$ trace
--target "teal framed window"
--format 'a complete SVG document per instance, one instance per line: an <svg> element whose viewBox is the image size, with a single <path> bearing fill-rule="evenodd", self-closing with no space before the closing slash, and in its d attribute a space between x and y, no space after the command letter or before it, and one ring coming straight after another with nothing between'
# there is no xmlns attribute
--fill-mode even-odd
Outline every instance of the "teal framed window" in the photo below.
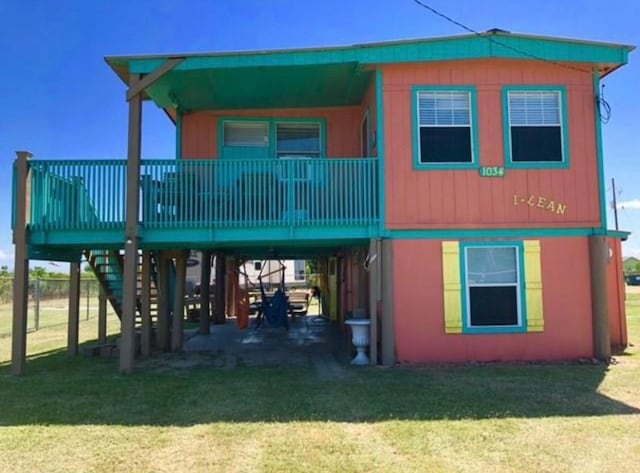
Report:
<svg viewBox="0 0 640 473"><path fill-rule="evenodd" d="M503 92L503 107L505 159L506 166L514 168L565 168L569 166L568 128L566 96L565 88L556 86L544 87L529 86L527 87L504 87Z"/></svg>
<svg viewBox="0 0 640 473"><path fill-rule="evenodd" d="M241 147L264 148L269 146L268 131L268 123L256 121L225 121L223 124L223 147Z"/></svg>
<svg viewBox="0 0 640 473"><path fill-rule="evenodd" d="M458 169L477 168L479 164L478 143L477 96L475 87L413 87L413 106L414 156L414 169Z"/></svg>
<svg viewBox="0 0 640 473"><path fill-rule="evenodd" d="M283 158L315 158L326 157L326 121L322 119L256 118L241 118L226 117L219 120L219 155L223 158L264 159Z"/></svg>
<svg viewBox="0 0 640 473"><path fill-rule="evenodd" d="M526 294L523 258L523 247L521 242L489 242L485 243L462 243L460 255L462 294L463 333L515 333L527 331L525 298Z"/></svg>
<svg viewBox="0 0 640 473"><path fill-rule="evenodd" d="M276 125L275 135L276 143L276 156L279 158L292 158L296 157L315 158L320 157L322 152L321 141L321 128L320 123L314 122L297 123L295 122L278 122Z"/></svg>

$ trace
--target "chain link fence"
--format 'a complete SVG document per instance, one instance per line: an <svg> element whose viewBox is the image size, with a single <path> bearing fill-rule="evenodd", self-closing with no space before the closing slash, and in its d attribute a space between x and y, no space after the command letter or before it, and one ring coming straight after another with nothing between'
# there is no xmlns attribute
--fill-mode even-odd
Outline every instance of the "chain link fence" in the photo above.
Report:
<svg viewBox="0 0 640 473"><path fill-rule="evenodd" d="M28 319L28 331L35 331L54 326L68 324L68 316L70 283L70 279L44 279L37 278L29 280ZM80 320L89 320L98 316L99 293L99 282L94 279L82 279L80 285ZM12 327L13 278L0 278L0 338L10 336ZM107 315L114 315L111 306L107 303Z"/></svg>

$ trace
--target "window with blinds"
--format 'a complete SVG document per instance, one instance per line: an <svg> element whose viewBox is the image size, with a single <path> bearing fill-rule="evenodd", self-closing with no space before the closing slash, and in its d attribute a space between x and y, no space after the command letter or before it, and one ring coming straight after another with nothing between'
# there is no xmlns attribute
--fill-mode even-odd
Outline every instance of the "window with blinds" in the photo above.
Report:
<svg viewBox="0 0 640 473"><path fill-rule="evenodd" d="M224 147L268 147L268 123L264 122L224 122Z"/></svg>
<svg viewBox="0 0 640 473"><path fill-rule="evenodd" d="M541 91L511 91L507 92L510 151L510 160L515 163L529 163L533 162L554 163L563 162L562 98L560 90L545 90Z"/></svg>
<svg viewBox="0 0 640 473"><path fill-rule="evenodd" d="M518 248L514 246L481 246L477 247L469 246L465 248L465 268L467 311L467 326L472 327L501 326L518 326L521 322L520 310L521 304L521 293L520 286Z"/></svg>
<svg viewBox="0 0 640 473"><path fill-rule="evenodd" d="M473 163L472 131L471 94L467 91L419 91L416 98L417 106L419 162L424 164L433 163Z"/></svg>
<svg viewBox="0 0 640 473"><path fill-rule="evenodd" d="M320 157L321 151L320 123L276 123L276 151L277 157Z"/></svg>

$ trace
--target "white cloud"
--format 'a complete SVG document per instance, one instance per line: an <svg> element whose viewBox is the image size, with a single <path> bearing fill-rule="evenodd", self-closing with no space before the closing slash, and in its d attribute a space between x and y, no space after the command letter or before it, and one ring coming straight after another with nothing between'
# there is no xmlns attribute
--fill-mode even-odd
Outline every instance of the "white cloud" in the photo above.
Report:
<svg viewBox="0 0 640 473"><path fill-rule="evenodd" d="M618 202L617 205L618 209L640 209L640 199L629 200L631 201Z"/></svg>
<svg viewBox="0 0 640 473"><path fill-rule="evenodd" d="M12 253L8 253L1 249L0 250L0 261L11 260L15 257L14 256Z"/></svg>

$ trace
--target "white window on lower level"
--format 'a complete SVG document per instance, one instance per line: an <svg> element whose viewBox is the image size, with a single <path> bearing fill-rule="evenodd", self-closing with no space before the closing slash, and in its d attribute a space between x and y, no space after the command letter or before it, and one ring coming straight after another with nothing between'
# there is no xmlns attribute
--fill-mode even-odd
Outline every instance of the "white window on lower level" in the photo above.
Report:
<svg viewBox="0 0 640 473"><path fill-rule="evenodd" d="M466 291L466 325L471 328L482 327L516 327L522 325L521 280L520 273L519 250L517 246L466 246L464 255Z"/></svg>

